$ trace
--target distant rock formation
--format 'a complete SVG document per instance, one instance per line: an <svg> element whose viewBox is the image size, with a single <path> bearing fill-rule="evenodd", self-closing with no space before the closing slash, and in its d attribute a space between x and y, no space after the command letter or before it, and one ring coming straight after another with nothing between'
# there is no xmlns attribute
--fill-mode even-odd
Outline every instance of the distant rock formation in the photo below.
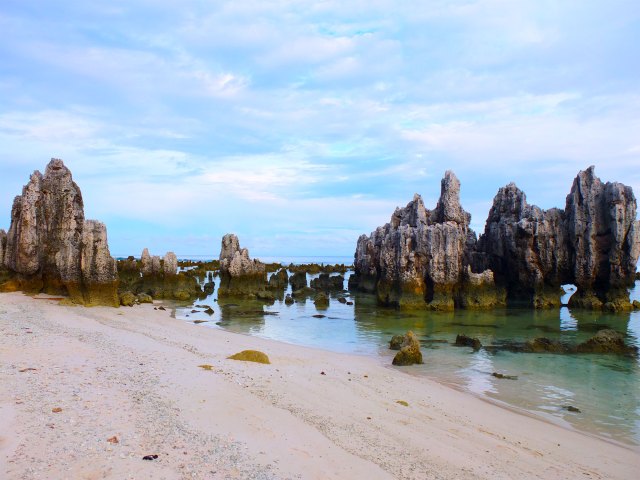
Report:
<svg viewBox="0 0 640 480"><path fill-rule="evenodd" d="M246 248L240 248L238 237L233 234L226 234L222 239L221 245L220 262L220 286L218 292L219 297L239 295L255 295L260 292L264 292L267 285L267 275L265 266L261 261L251 259Z"/></svg>
<svg viewBox="0 0 640 480"><path fill-rule="evenodd" d="M73 181L71 173L60 159L52 159L46 168L44 175L35 170L21 194L15 198L12 209L10 229L7 234L3 262L13 277L2 288L57 294L68 294L73 302L89 305L118 305L117 286L118 280L115 260L111 257L108 249L106 228L104 224L84 218L83 201L79 187Z"/></svg>
<svg viewBox="0 0 640 480"><path fill-rule="evenodd" d="M633 284L640 248L640 222L636 221L636 201L631 188L618 183L601 183L591 167L576 176L564 209L543 210L527 203L525 194L513 184L500 188L493 202L483 234L478 241L469 226L470 216L459 206L459 181L452 172L447 172L442 182L440 201L433 212L425 209L419 194L403 209L397 209L388 223L368 236L359 237L355 257L355 274L350 277L350 288L376 292L380 303L408 308L450 309L455 308L490 308L508 303L543 308L560 306L561 284L573 283L579 288L571 299L571 305L597 309L623 310L631 308L627 288Z"/></svg>
<svg viewBox="0 0 640 480"><path fill-rule="evenodd" d="M163 272L165 276L172 276L177 274L178 264L178 260L176 255L172 252L167 252L164 257L163 262Z"/></svg>
<svg viewBox="0 0 640 480"><path fill-rule="evenodd" d="M344 282L344 277L341 275L331 275L327 273L322 273L316 278L311 280L310 287L316 290L321 290L327 292L332 291L334 292L343 290Z"/></svg>
<svg viewBox="0 0 640 480"><path fill-rule="evenodd" d="M157 299L170 299L184 301L200 298L204 295L202 288L194 277L178 272L178 259L174 252L167 252L162 260L159 256L149 254L148 248L144 248L141 255L139 264L133 257L119 262L120 290L121 294L128 292L138 295L145 294Z"/></svg>
<svg viewBox="0 0 640 480"><path fill-rule="evenodd" d="M476 242L475 233L469 228L470 216L461 206L459 199L460 183L453 172L447 171L441 183L441 194L435 210L430 211L425 208L421 196L416 194L406 207L395 211L390 222L374 231L370 237L363 235L359 238L355 258L355 274L350 277L349 288L375 292L381 304L406 308L427 308L437 310L452 310L457 303L467 303L478 308L487 308L503 304L504 297L495 286L491 275L487 274L477 279L468 270L471 252ZM474 286L483 281L483 291L494 293L485 297L477 295L474 301L465 301L465 285Z"/></svg>

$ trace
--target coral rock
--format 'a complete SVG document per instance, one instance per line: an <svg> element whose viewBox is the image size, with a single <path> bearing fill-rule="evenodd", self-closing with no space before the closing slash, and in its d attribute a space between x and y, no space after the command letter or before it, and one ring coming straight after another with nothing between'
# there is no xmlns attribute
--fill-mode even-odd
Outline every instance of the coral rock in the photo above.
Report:
<svg viewBox="0 0 640 480"><path fill-rule="evenodd" d="M249 255L249 251L245 248L241 249L239 243L237 236L233 234L228 234L223 237L221 244L220 263L220 276L221 282L218 292L218 296L241 295L239 296L254 295L258 292L262 292L267 284L267 277L265 265L261 262L257 260L252 260Z"/></svg>
<svg viewBox="0 0 640 480"><path fill-rule="evenodd" d="M399 352L395 356L392 363L397 366L406 366L416 364L422 364L423 362L422 354L420 350L420 344L416 335L410 330L405 336Z"/></svg>
<svg viewBox="0 0 640 480"><path fill-rule="evenodd" d="M10 227L7 236L3 262L14 276L19 288L27 290L69 295L74 302L92 305L100 304L118 306L116 262L110 256L107 244L106 227L102 223L85 219L81 192L62 160L52 159L46 168L44 176L36 170L19 196L13 202Z"/></svg>

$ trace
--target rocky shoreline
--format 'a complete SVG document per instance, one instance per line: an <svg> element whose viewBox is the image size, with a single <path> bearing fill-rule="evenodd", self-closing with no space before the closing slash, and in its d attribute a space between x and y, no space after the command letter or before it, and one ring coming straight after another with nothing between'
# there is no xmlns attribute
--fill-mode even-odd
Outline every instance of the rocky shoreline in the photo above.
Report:
<svg viewBox="0 0 640 480"><path fill-rule="evenodd" d="M486 222L484 233L478 238L470 226L471 216L460 205L460 183L453 172L447 171L442 181L440 198L434 210L426 209L420 195L394 212L389 223L358 239L354 260L354 274L349 277L349 289L375 294L380 305L406 309L452 310L457 309L489 309L507 306L524 306L532 308L559 308L562 284L575 284L578 290L571 298L569 306L597 310L623 311L635 308L629 301L628 289L636 278L636 266L640 252L640 222L636 220L637 203L631 188L619 183L602 183L591 167L576 176L564 209L543 210L527 203L525 194L513 183L499 189ZM293 288L288 303L312 297L319 309L328 306L330 292L341 291L346 266L288 266L263 263L252 258L233 233L223 236L219 261L206 263L180 262L172 251L161 258L144 249L139 260L133 257L117 262L109 253L106 226L96 220L85 220L82 194L62 160L52 158L43 175L36 170L21 194L14 199L9 231L0 230L0 291L42 292L67 296L74 304L115 306L142 303L154 298L190 301L208 296L216 286L211 277L203 285L195 278L209 272L220 272L219 298L243 297L270 303L284 296L288 284ZM309 285L306 274L322 274Z"/></svg>
<svg viewBox="0 0 640 480"><path fill-rule="evenodd" d="M440 198L434 211L426 209L420 196L416 195L406 207L396 209L388 223L359 238L355 256L355 274L350 279L350 288L376 294L379 304L407 309L451 310L455 308L486 309L509 305L537 308L556 308L560 306L561 284L574 284L578 289L569 302L572 307L618 311L632 310L634 306L629 302L628 288L633 285L640 248L640 222L636 220L637 203L631 188L619 183L602 183L591 166L575 178L564 209L543 210L527 203L525 194L512 183L500 189L494 199L483 234L478 238L470 227L470 216L460 205L460 183L453 172L448 171L442 181Z"/></svg>

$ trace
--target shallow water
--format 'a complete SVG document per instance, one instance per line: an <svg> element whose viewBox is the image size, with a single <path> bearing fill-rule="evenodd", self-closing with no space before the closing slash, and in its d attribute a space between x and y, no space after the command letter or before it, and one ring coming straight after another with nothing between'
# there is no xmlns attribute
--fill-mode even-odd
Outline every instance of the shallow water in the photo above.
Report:
<svg viewBox="0 0 640 480"><path fill-rule="evenodd" d="M499 346L543 336L552 339L572 343L584 342L602 328L612 328L624 334L628 344L640 347L640 312L617 314L600 312L572 311L565 307L558 310L537 311L524 309L506 309L487 312L459 311L447 313L433 312L406 312L378 307L372 295L343 293L354 305L341 304L332 296L329 309L318 311L310 299L287 307L282 300L266 307L260 302L239 302L223 306L217 304L217 282L216 278L216 292L205 300L196 301L197 305L211 305L216 313L210 316L200 311L192 313L193 307L179 308L175 316L186 321L207 320L198 326L218 328L334 351L377 356L389 356L389 363L394 352L388 351L388 342L391 336L413 330L421 340L425 364L410 370L436 380L541 416L560 424L626 444L640 445L640 362L638 358L613 355L577 355L515 353L504 350L483 349L474 353L471 348L453 346L456 335L461 334L479 338L484 346ZM517 380L494 378L492 372L517 376ZM640 280L632 291L632 299L640 299ZM566 406L577 407L581 412L567 411Z"/></svg>

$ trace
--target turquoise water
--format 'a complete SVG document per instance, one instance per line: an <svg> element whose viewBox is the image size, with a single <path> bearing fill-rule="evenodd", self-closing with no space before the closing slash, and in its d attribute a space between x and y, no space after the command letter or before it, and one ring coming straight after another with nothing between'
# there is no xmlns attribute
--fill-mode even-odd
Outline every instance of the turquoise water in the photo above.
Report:
<svg viewBox="0 0 640 480"><path fill-rule="evenodd" d="M640 312L617 314L598 312L572 311L567 308L543 311L508 309L485 312L458 311L449 313L429 312L404 312L378 307L372 295L342 293L354 302L352 306L339 303L333 296L328 310L317 311L311 299L287 307L281 300L268 307L256 302L243 302L230 305L217 305L217 289L213 296L195 303L211 305L216 312L211 317L200 311L192 313L193 307L179 308L175 316L186 321L207 320L197 327L219 328L333 351L375 356L388 356L390 364L393 352L388 349L388 342L392 335L412 330L419 336L423 347L424 365L407 367L409 371L529 412L560 424L628 445L640 446L640 362L637 358L612 355L571 355L516 353L507 350L486 348L474 353L471 348L453 346L457 333L478 337L485 346L501 346L542 336L571 343L583 342L602 328L612 328L624 334L628 344L640 347ZM517 380L499 379L492 376L493 371L516 376ZM637 282L631 298L640 299L640 282ZM565 409L568 405L579 408L580 412L572 412ZM315 318L319 313L325 317Z"/></svg>

